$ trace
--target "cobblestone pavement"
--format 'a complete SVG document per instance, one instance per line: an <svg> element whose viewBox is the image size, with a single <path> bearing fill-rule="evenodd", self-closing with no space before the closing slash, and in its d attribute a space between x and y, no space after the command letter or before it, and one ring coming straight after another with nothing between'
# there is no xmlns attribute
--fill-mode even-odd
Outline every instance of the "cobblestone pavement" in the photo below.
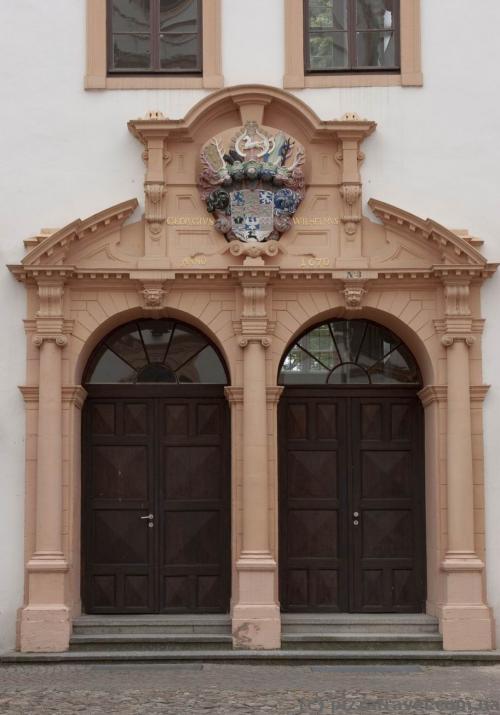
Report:
<svg viewBox="0 0 500 715"><path fill-rule="evenodd" d="M392 666L287 666L130 664L96 665L39 666L17 665L0 666L0 714L5 715L46 715L53 713L96 715L156 715L162 713L177 715L198 715L210 713L221 715L348 715L352 714L375 715L402 713L409 715L430 715L445 713L449 715L500 715L500 666L450 667Z"/></svg>

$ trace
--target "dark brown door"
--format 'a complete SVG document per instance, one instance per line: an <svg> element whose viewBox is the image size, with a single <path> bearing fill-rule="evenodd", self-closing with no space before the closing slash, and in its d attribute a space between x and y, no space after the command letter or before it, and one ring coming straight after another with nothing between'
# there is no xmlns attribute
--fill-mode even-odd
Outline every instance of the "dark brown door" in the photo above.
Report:
<svg viewBox="0 0 500 715"><path fill-rule="evenodd" d="M86 613L168 613L227 612L229 604L229 553L230 535L229 512L229 427L227 405L221 387L205 386L90 386L84 417L83 595Z"/></svg>
<svg viewBox="0 0 500 715"><path fill-rule="evenodd" d="M424 481L422 455L422 409L414 389L344 388L322 386L318 388L286 387L280 405L280 585L282 608L287 611L360 612L418 612L423 610L425 594L425 548Z"/></svg>

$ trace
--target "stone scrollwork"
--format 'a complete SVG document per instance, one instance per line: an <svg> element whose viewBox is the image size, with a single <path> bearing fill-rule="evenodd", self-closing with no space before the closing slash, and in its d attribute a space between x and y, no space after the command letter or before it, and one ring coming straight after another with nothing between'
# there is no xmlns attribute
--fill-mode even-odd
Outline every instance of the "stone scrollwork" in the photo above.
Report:
<svg viewBox="0 0 500 715"><path fill-rule="evenodd" d="M53 341L58 347L63 348L68 345L68 336L61 334L36 334L33 338L33 346L40 348L45 341Z"/></svg>
<svg viewBox="0 0 500 715"><path fill-rule="evenodd" d="M344 202L344 212L341 220L344 225L345 233L349 236L356 234L358 225L361 221L360 201L362 192L361 185L358 183L346 184L341 185L339 192Z"/></svg>
<svg viewBox="0 0 500 715"><path fill-rule="evenodd" d="M166 216L163 207L163 200L166 190L163 182L146 182L145 186L146 206L145 218L149 226L150 233L155 237L159 237L162 229L162 224L166 221Z"/></svg>
<svg viewBox="0 0 500 715"><path fill-rule="evenodd" d="M235 240L234 240L229 243L229 250L230 254L236 257L243 257L253 259L261 259L262 262L263 257L274 257L278 255L279 250L278 241L270 241L262 243L245 243Z"/></svg>
<svg viewBox="0 0 500 715"><path fill-rule="evenodd" d="M441 342L444 347L447 348L451 347L454 343L458 341L463 341L468 347L472 347L475 344L476 340L475 336L468 334L446 334L441 337Z"/></svg>

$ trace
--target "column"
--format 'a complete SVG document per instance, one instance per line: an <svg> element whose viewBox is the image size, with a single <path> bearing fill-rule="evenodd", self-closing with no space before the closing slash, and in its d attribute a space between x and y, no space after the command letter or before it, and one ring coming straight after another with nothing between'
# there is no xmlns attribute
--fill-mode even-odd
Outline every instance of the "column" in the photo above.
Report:
<svg viewBox="0 0 500 715"><path fill-rule="evenodd" d="M34 338L34 343L39 349L38 419L35 497L35 529L34 550L27 564L27 603L21 612L20 633L20 650L25 651L62 651L68 649L71 626L68 607L65 602L65 585L68 564L63 552L62 533L63 498L62 445L62 350L67 345L67 338L63 333L62 302L63 286L57 282L47 281L39 285L40 308L37 320L37 333Z"/></svg>
<svg viewBox="0 0 500 715"><path fill-rule="evenodd" d="M270 344L269 338L242 338L239 345L244 349L243 366L242 453L242 548L236 564L238 579L237 585L238 595L234 605L232 622L233 644L234 648L263 649L280 648L280 615L275 578L277 566L270 547L269 479L266 368L265 350Z"/></svg>
<svg viewBox="0 0 500 715"><path fill-rule="evenodd" d="M446 555L441 567L445 575L445 601L442 608L441 628L445 650L488 650L493 648L492 618L490 610L485 603L483 581L484 565L475 552L474 527L474 507L469 362L469 351L474 343L474 337L469 334L446 334L441 341L447 349L447 498L448 538Z"/></svg>

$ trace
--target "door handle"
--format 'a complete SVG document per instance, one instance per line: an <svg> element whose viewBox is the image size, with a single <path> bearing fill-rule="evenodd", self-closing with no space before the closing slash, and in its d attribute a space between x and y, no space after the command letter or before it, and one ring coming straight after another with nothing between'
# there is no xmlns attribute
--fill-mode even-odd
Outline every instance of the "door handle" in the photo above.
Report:
<svg viewBox="0 0 500 715"><path fill-rule="evenodd" d="M360 516L359 512L355 511L354 513L353 511L353 524L354 526L358 526L359 524L359 516Z"/></svg>
<svg viewBox="0 0 500 715"><path fill-rule="evenodd" d="M150 521L154 519L154 515L152 514L150 514L146 516L141 516L140 519L143 520L148 520Z"/></svg>

